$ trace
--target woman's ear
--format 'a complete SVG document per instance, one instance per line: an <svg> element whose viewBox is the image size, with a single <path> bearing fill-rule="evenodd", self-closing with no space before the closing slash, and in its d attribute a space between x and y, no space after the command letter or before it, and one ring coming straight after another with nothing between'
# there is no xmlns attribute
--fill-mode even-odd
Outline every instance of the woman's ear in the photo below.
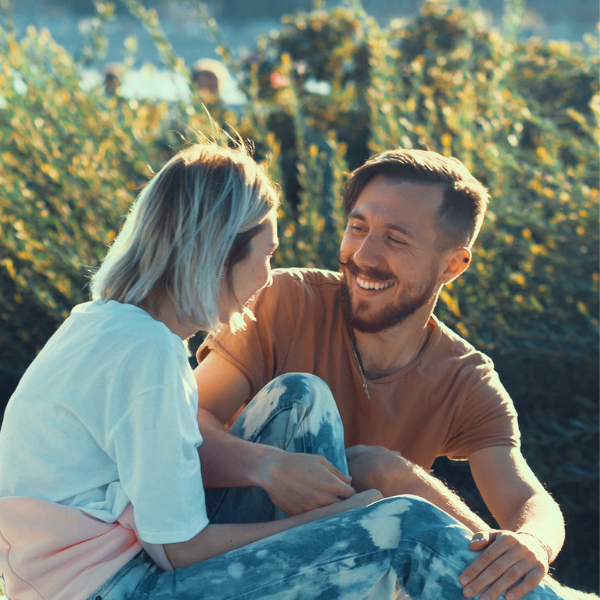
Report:
<svg viewBox="0 0 600 600"><path fill-rule="evenodd" d="M469 248L463 247L447 251L445 258L445 265L438 279L440 283L445 284L449 283L459 277L468 267L472 259L472 254Z"/></svg>

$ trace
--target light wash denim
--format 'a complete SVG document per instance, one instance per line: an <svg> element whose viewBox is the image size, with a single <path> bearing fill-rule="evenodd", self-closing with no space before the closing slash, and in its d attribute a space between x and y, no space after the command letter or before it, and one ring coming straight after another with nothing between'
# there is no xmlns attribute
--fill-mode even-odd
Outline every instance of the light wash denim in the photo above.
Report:
<svg viewBox="0 0 600 600"><path fill-rule="evenodd" d="M471 533L463 525L425 500L411 496L398 496L289 530L195 565L170 572L160 571L143 551L92 595L89 600L386 600L464 600L458 577L477 555L468 549ZM341 420L331 393L325 383L312 375L286 374L274 380L255 397L231 429L236 435L255 442L277 446L293 452L308 452L322 455L343 472L347 471ZM257 522L284 517L259 487L207 490L207 506L212 523ZM549 600L565 598L543 583L527 596L527 600Z"/></svg>

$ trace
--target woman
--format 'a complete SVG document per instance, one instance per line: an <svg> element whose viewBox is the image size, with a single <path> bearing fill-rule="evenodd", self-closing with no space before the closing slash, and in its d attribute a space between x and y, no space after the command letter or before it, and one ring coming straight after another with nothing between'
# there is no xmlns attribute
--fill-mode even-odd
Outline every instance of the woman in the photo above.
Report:
<svg viewBox="0 0 600 600"><path fill-rule="evenodd" d="M93 301L77 306L28 369L10 401L0 436L0 567L5 596L15 599L99 599L352 598L462 598L457 576L471 560L468 531L430 504L406 496L370 504L381 497L374 489L298 516L250 524L208 524L198 451L202 440L197 421L197 389L183 343L199 329L211 329L224 320L242 328L246 302L270 281L270 258L277 245L276 224L277 197L269 181L243 148L227 149L200 143L177 154L143 190L92 283ZM288 450L321 452L342 477L347 476L341 424L332 396L324 383L311 376L293 375L272 383L250 406L236 426L261 443L278 443ZM287 430L285 439L273 441L275 431Z"/></svg>

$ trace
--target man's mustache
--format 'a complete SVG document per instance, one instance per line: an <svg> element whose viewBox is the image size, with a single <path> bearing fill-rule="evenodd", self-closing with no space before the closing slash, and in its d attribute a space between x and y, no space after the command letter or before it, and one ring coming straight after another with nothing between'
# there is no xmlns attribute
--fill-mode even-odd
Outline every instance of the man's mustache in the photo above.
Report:
<svg viewBox="0 0 600 600"><path fill-rule="evenodd" d="M352 258L348 258L346 262L338 259L339 264L350 272L354 277L361 275L367 278L381 281L385 281L391 279L392 275L389 271L370 267L360 269L353 260Z"/></svg>

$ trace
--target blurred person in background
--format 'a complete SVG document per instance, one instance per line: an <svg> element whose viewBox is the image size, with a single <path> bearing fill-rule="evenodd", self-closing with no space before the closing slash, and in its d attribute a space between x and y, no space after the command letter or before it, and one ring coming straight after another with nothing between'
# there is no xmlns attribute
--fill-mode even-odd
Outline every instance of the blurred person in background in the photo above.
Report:
<svg viewBox="0 0 600 600"><path fill-rule="evenodd" d="M123 68L119 63L112 62L106 65L104 71L104 88L106 96L113 96L117 95L120 86L122 82Z"/></svg>
<svg viewBox="0 0 600 600"><path fill-rule="evenodd" d="M226 67L219 61L208 58L204 58L199 60L193 65L191 75L194 84L202 100L210 105L219 102L221 98L221 91L228 77L228 73Z"/></svg>

